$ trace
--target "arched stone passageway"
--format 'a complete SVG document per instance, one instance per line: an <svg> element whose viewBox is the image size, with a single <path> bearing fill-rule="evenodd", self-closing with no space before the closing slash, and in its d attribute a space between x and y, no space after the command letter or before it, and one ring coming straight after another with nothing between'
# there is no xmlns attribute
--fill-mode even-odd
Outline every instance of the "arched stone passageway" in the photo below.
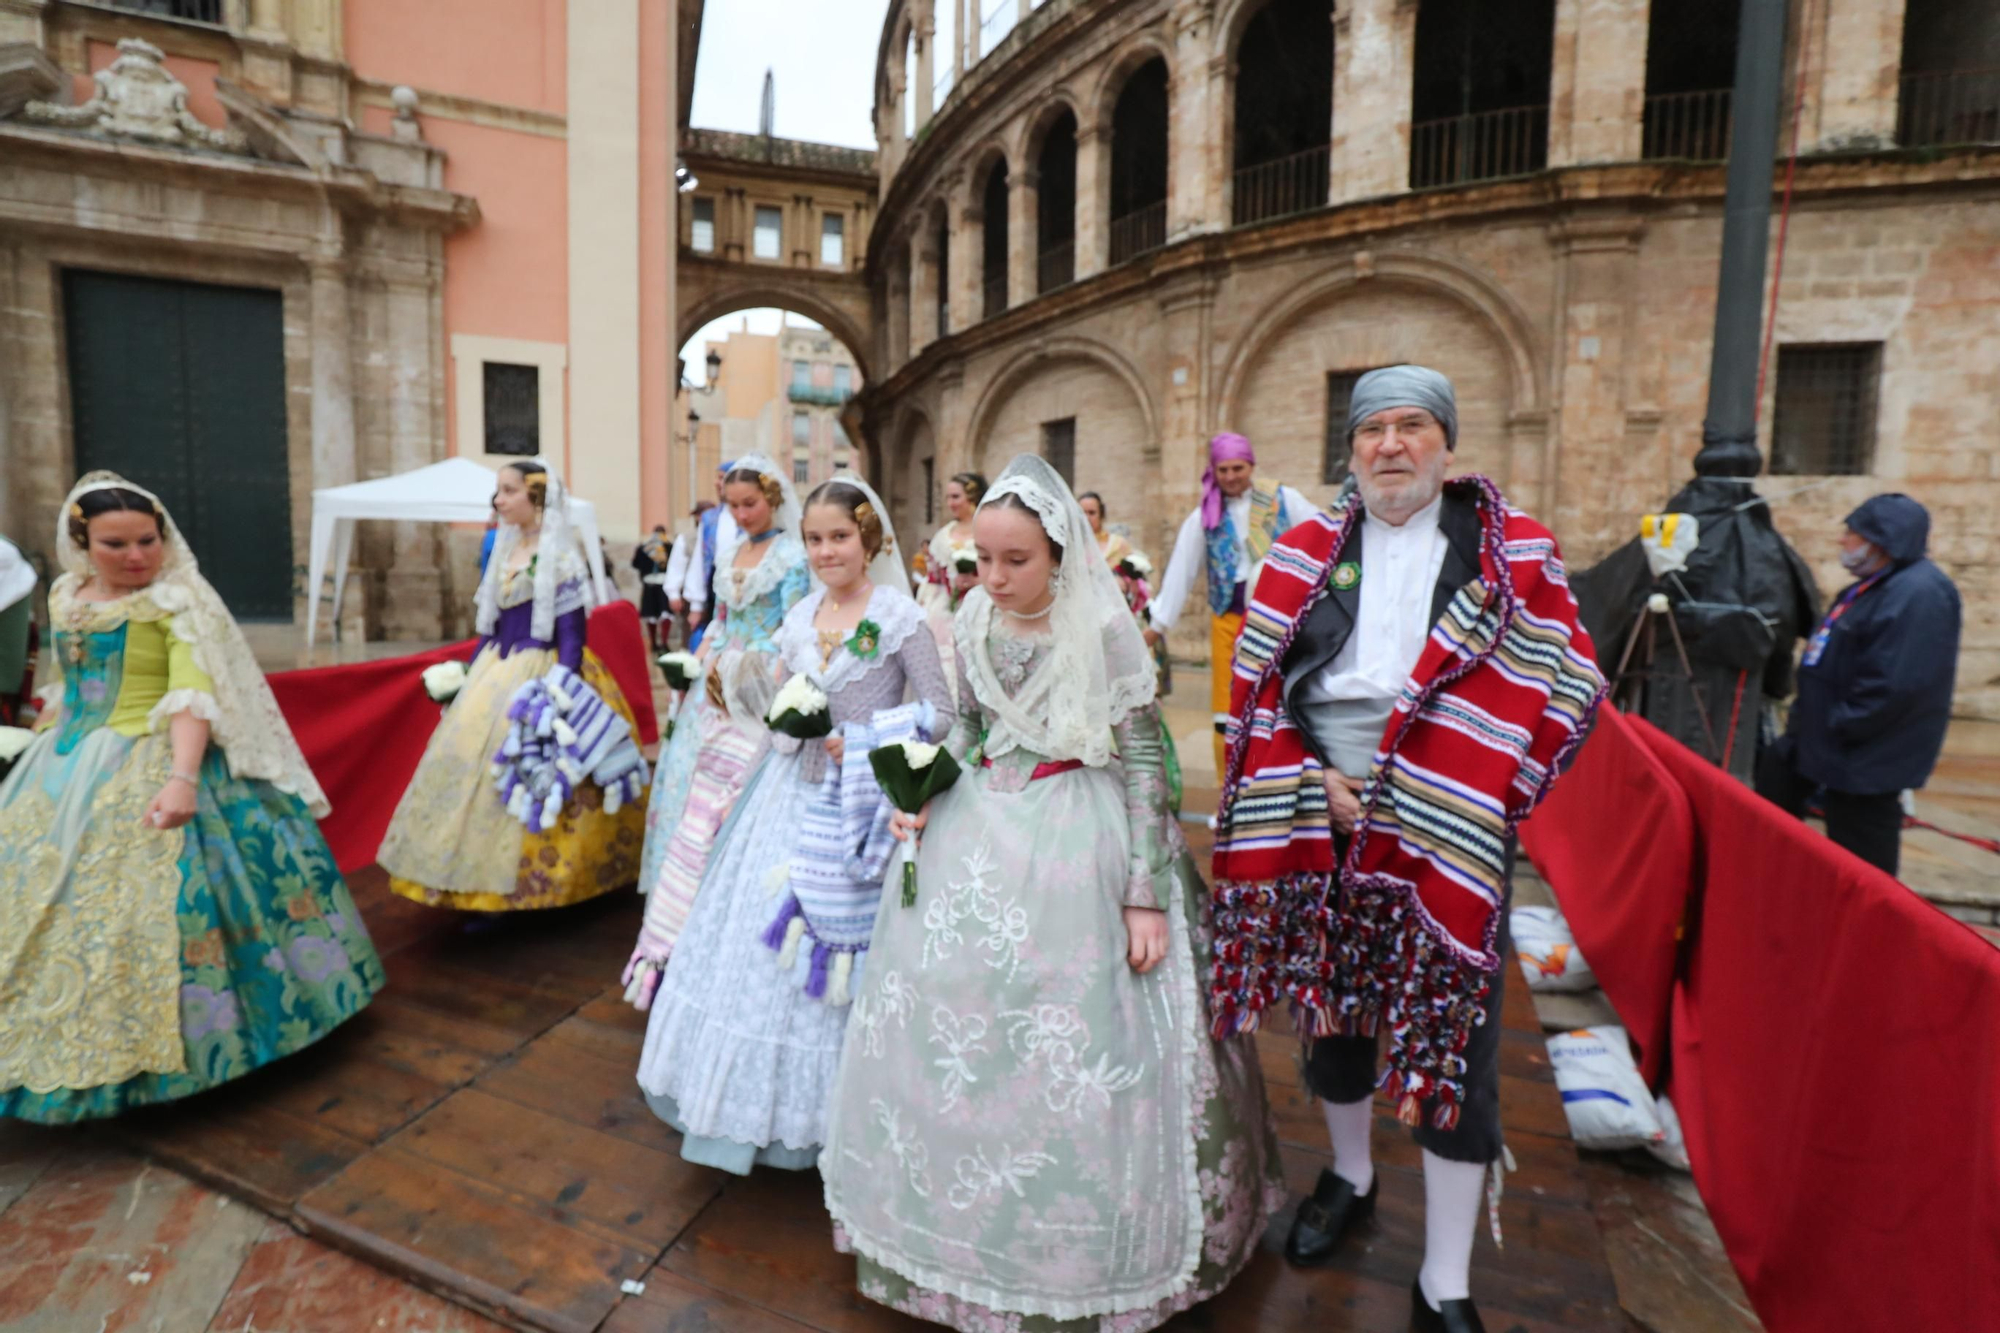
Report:
<svg viewBox="0 0 2000 1333"><path fill-rule="evenodd" d="M698 283L691 288L685 265L680 275L682 298L676 345L683 347L703 328L718 319L749 310L774 308L794 312L822 326L852 352L865 380L873 380L874 346L867 334L872 324L866 289L857 282L852 293L840 290L828 291L825 284L809 278L794 285L775 272L769 280L730 283L705 292ZM699 378L699 371L691 365L685 369L690 378Z"/></svg>

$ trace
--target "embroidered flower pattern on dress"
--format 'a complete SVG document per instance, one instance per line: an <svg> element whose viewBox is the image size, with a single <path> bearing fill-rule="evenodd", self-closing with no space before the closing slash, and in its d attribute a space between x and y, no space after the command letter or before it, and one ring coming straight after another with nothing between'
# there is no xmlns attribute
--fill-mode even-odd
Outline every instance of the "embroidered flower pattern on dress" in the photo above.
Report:
<svg viewBox="0 0 2000 1333"><path fill-rule="evenodd" d="M989 845L983 840L974 852L962 860L970 879L948 883L946 890L933 898L925 914L926 938L920 965L927 971L933 961L945 962L953 949L966 941L958 926L969 919L983 929L975 948L989 956L984 959L988 966L1005 972L1006 981L1013 982L1021 965L1020 948L1028 939L1028 915L1018 898L1010 897L1003 902L990 886L987 877L997 869Z"/></svg>
<svg viewBox="0 0 2000 1333"><path fill-rule="evenodd" d="M1004 1011L999 1017L1009 1021L1009 1043L1027 1066L1044 1056L1052 1078L1043 1095L1051 1112L1079 1115L1110 1110L1113 1095L1133 1089L1143 1076L1144 1066L1112 1065L1110 1054L1100 1052L1094 1065L1085 1065L1091 1043L1085 1025L1073 1006L1041 1005L1031 1010Z"/></svg>
<svg viewBox="0 0 2000 1333"><path fill-rule="evenodd" d="M905 1127L899 1111L880 1098L873 1098L870 1104L878 1123L884 1131L884 1146L908 1175L911 1189L920 1197L929 1198L933 1191L928 1169L928 1147L921 1139L914 1127Z"/></svg>
<svg viewBox="0 0 2000 1333"><path fill-rule="evenodd" d="M906 1030L918 1000L917 993L896 969L883 974L878 990L861 995L854 1004L851 1019L856 1029L861 1055L879 1060L887 1050L882 1029L893 1019L899 1030Z"/></svg>
<svg viewBox="0 0 2000 1333"><path fill-rule="evenodd" d="M1036 1151L1014 1152L1010 1145L1002 1145L997 1162L989 1160L983 1147L977 1148L974 1155L961 1156L954 1165L957 1182L948 1192L948 1200L955 1209L965 1211L990 1194L997 1197L1002 1189L1011 1190L1017 1197L1025 1198L1024 1183L1038 1175L1042 1169L1055 1163L1056 1159L1049 1154Z"/></svg>
<svg viewBox="0 0 2000 1333"><path fill-rule="evenodd" d="M1026 679L1039 645L1035 640L1007 635L996 635L988 642L996 676L1010 694L1017 692Z"/></svg>
<svg viewBox="0 0 2000 1333"><path fill-rule="evenodd" d="M932 1064L943 1073L942 1090L944 1099L940 1109L947 1112L955 1107L966 1086L979 1080L971 1068L968 1057L987 1054L985 1043L988 1027L987 1019L978 1015L967 1015L962 1019L947 1006L937 1005L931 1015L932 1032L929 1042L944 1047L946 1054L935 1059Z"/></svg>

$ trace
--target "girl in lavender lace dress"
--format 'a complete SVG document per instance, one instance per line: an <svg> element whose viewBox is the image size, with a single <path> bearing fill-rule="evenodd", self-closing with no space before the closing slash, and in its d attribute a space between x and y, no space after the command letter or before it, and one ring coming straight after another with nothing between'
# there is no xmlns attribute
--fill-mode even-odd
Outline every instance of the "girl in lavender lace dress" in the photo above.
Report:
<svg viewBox="0 0 2000 1333"><path fill-rule="evenodd" d="M966 774L919 816L896 816L897 829L921 832L916 906L884 905L856 1002L820 1165L838 1243L858 1254L861 1292L896 1309L973 1333L1150 1329L1223 1287L1249 1259L1283 1190L1260 1074L1247 1044L1211 1041L1202 982L1208 963L1201 880L1166 802L1151 656L1067 485L1041 458L1021 456L1001 475L974 518L982 579L955 619L962 711L947 744Z"/></svg>
<svg viewBox="0 0 2000 1333"><path fill-rule="evenodd" d="M922 611L902 587L902 569L884 507L866 484L844 477L818 487L804 507L804 541L820 586L791 609L775 639L787 671L810 680L826 696L833 730L823 741L778 737L749 780L715 843L690 910L656 888L629 974L634 1003L652 1010L638 1079L654 1111L683 1131L684 1158L742 1174L758 1163L802 1170L817 1160L847 1022L849 992L867 947L892 850L890 807L874 784L866 750L880 744L941 735L952 719L945 677Z"/></svg>

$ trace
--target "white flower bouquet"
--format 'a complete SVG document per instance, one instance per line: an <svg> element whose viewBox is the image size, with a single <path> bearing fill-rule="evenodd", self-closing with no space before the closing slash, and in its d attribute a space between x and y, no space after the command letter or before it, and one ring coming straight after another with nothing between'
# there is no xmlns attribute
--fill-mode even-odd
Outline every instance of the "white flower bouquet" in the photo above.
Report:
<svg viewBox="0 0 2000 1333"><path fill-rule="evenodd" d="M976 574L978 569L976 548L969 544L955 545L951 548L951 558L955 571L962 575Z"/></svg>
<svg viewBox="0 0 2000 1333"><path fill-rule="evenodd" d="M933 798L951 787L962 773L951 753L936 744L907 740L868 751L868 758L882 792L897 809L907 814L918 814ZM904 907L914 907L917 897L917 880L913 848L908 848L904 858L901 887Z"/></svg>
<svg viewBox="0 0 2000 1333"><path fill-rule="evenodd" d="M702 664L694 654L682 651L674 651L661 654L656 659L670 688L678 692L687 690L702 674Z"/></svg>
<svg viewBox="0 0 2000 1333"><path fill-rule="evenodd" d="M766 715L766 723L773 731L802 741L822 738L830 734L832 727L827 696L804 676L795 674L782 686L773 699Z"/></svg>
<svg viewBox="0 0 2000 1333"><path fill-rule="evenodd" d="M462 688L467 678L467 670L464 663L456 660L449 660L425 668L422 673L423 686L430 698L440 704L448 704Z"/></svg>
<svg viewBox="0 0 2000 1333"><path fill-rule="evenodd" d="M1141 552L1132 551L1120 563L1120 572L1127 577L1142 580L1149 580L1155 568L1148 557Z"/></svg>

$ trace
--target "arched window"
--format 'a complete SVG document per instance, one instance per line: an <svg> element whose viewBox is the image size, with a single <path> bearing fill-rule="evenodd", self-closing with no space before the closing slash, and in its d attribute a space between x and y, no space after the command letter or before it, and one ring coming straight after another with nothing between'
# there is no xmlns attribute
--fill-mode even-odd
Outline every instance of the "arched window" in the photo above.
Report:
<svg viewBox="0 0 2000 1333"><path fill-rule="evenodd" d="M1272 0L1249 19L1237 49L1234 97L1234 160L1232 224L1243 225L1326 206L1329 196L1329 166L1334 64L1332 16L1329 0Z"/></svg>
<svg viewBox="0 0 2000 1333"><path fill-rule="evenodd" d="M1112 117L1110 263L1118 264L1165 244L1168 179L1168 70L1164 60L1156 57L1139 66L1128 78L1118 97Z"/></svg>
<svg viewBox="0 0 2000 1333"><path fill-rule="evenodd" d="M1009 207L1009 174L1006 159L998 156L987 173L982 193L983 231L982 260L983 288L983 318L992 318L1008 307Z"/></svg>
<svg viewBox="0 0 2000 1333"><path fill-rule="evenodd" d="M1412 189L1533 173L1546 167L1553 46L1554 0L1424 0L1417 12L1410 173Z"/></svg>
<svg viewBox="0 0 2000 1333"><path fill-rule="evenodd" d="M1036 160L1037 190L1037 292L1045 292L1074 280L1075 271L1076 175L1076 117L1066 109L1045 131Z"/></svg>

